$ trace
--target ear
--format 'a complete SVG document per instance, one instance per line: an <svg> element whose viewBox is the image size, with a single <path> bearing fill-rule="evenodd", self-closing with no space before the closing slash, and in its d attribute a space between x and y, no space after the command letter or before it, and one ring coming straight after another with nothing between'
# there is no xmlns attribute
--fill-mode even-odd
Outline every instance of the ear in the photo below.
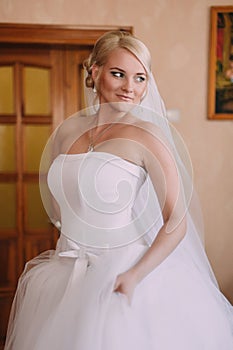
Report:
<svg viewBox="0 0 233 350"><path fill-rule="evenodd" d="M98 65L94 64L92 67L92 78L94 82L95 83L98 77L100 68Z"/></svg>

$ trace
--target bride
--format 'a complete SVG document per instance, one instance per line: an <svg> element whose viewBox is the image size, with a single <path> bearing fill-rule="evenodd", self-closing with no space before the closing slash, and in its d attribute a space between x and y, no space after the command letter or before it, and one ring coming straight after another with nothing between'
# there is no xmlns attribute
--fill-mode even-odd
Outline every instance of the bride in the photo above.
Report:
<svg viewBox="0 0 233 350"><path fill-rule="evenodd" d="M29 262L20 278L10 317L5 350L145 350L220 350L231 350L233 346L233 308L220 291L202 245L197 203L192 184L191 164L185 147L177 132L168 125L164 107L151 72L150 52L142 42L128 33L118 31L106 33L98 40L90 56L84 63L86 71L86 94L89 107L64 121L50 138L42 156L40 185L43 203L52 222L60 228L61 234L55 251L47 251Z"/></svg>

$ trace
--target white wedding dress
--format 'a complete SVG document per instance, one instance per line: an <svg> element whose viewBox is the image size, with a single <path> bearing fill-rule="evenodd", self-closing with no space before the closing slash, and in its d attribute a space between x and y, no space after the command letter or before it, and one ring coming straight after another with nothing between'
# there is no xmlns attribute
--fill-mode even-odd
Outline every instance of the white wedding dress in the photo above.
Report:
<svg viewBox="0 0 233 350"><path fill-rule="evenodd" d="M233 350L232 322L232 307L213 282L201 272L190 257L186 249L186 237L168 257L136 287L131 305L124 294L112 292L117 275L127 270L136 263L149 247L143 237L133 240L131 231L127 237L132 243L113 248L117 241L116 234L111 235L112 229L117 228L116 232L121 232L121 228L132 222L132 210L134 202L145 179L146 174L143 168L121 158L104 152L91 152L87 154L60 155L55 159L50 168L48 179L50 189L60 206L62 227L62 232L55 251L45 252L28 263L20 279L12 310L5 350L178 350ZM101 229L109 234L109 240L103 249L97 247L97 242L102 242ZM104 210L96 210L99 198L110 206L109 214ZM83 239L94 243L86 247L74 242L77 235ZM89 180L97 167L100 169L95 179L95 186L91 186ZM121 205L127 195L127 206ZM89 228L85 232L85 222ZM118 211L118 206L124 209Z"/></svg>

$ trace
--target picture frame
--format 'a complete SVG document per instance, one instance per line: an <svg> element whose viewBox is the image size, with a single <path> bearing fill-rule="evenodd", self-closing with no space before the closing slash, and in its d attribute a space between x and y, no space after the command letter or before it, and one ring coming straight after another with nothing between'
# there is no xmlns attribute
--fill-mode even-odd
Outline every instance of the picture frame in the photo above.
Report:
<svg viewBox="0 0 233 350"><path fill-rule="evenodd" d="M221 120L226 120L233 119L233 6L214 6L210 8L210 31L209 64L208 102L208 119Z"/></svg>

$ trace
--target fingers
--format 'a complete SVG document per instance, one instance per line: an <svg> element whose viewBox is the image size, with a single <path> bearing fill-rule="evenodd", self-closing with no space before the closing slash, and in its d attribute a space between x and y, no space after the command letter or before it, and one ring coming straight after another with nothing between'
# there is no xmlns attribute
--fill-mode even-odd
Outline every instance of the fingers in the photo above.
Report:
<svg viewBox="0 0 233 350"><path fill-rule="evenodd" d="M118 288L120 284L118 281L118 279L116 279L113 289L113 291L117 291Z"/></svg>
<svg viewBox="0 0 233 350"><path fill-rule="evenodd" d="M118 291L114 291L115 293L123 297L124 299L125 297L128 304L129 305L131 305L131 299L129 295L125 293Z"/></svg>
<svg viewBox="0 0 233 350"><path fill-rule="evenodd" d="M118 285L115 289L114 287L114 292L118 292L124 294L125 294L123 288L122 289L121 285Z"/></svg>
<svg viewBox="0 0 233 350"><path fill-rule="evenodd" d="M129 305L131 305L132 294L122 289L120 285L118 288L114 289L114 291L113 292L126 298Z"/></svg>
<svg viewBox="0 0 233 350"><path fill-rule="evenodd" d="M113 288L113 292L116 292L126 295L126 293L124 289L124 285L122 285L122 282L117 278Z"/></svg>

